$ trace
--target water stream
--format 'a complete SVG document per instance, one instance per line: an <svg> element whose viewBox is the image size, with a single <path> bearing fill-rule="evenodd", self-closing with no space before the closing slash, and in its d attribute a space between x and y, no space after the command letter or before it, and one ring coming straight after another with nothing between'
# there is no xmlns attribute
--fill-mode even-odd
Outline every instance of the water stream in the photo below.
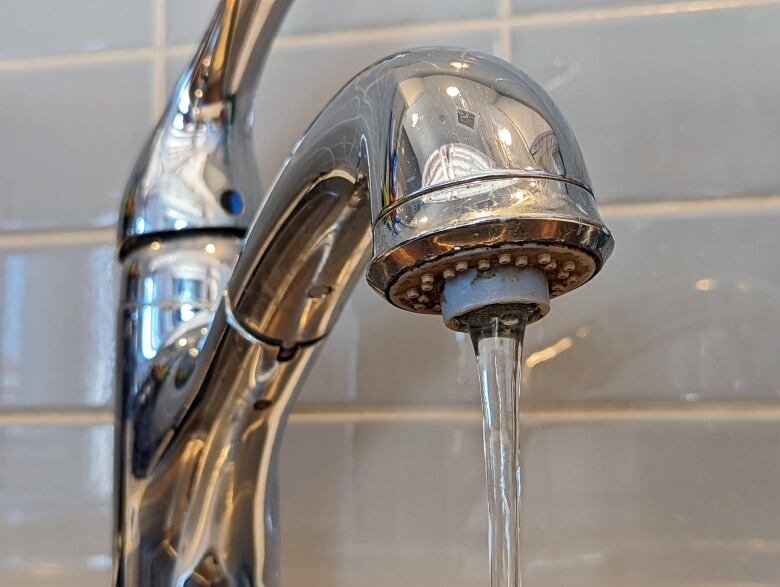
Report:
<svg viewBox="0 0 780 587"><path fill-rule="evenodd" d="M519 541L522 486L518 429L523 335L531 310L526 311L522 308L509 315L504 314L486 319L471 327L470 332L477 358L483 409L483 423L489 518L488 544L489 550L491 587L519 587L521 583L519 563Z"/></svg>

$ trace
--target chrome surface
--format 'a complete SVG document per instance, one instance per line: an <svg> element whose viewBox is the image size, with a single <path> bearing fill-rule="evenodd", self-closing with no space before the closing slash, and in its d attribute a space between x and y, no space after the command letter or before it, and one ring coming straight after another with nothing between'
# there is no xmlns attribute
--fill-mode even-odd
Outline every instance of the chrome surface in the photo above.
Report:
<svg viewBox="0 0 780 587"><path fill-rule="evenodd" d="M258 80L271 43L292 0L222 0L193 59L178 83L163 115L138 160L130 178L120 216L119 233L122 255L138 238L163 232L193 229L230 230L242 235L258 208L261 198L259 175L252 137L252 105Z"/></svg>
<svg viewBox="0 0 780 587"><path fill-rule="evenodd" d="M249 136L252 99L261 67L288 2L223 0L195 59L179 83L169 107L137 165L126 196L119 249L123 272L118 373L116 584L124 586L278 586L279 580L276 462L282 431L298 388L322 340L331 329L360 271L369 261L368 278L373 287L395 305L419 313L440 313L438 298L444 280L470 268L485 272L495 263L538 267L554 297L586 282L600 269L612 249L612 237L599 218L583 159L567 123L543 91L526 76L496 58L455 49L426 48L390 56L355 76L322 112L296 146L260 206L258 179ZM243 245L238 238L259 206Z"/></svg>

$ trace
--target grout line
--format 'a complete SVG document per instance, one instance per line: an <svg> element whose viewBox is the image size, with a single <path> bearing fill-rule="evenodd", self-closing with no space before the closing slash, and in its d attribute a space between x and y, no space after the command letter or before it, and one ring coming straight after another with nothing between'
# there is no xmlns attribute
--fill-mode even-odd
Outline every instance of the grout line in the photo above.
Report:
<svg viewBox="0 0 780 587"><path fill-rule="evenodd" d="M499 0L499 4L498 9L499 19L501 23L499 27L499 47L498 56L511 63L513 59L512 48L512 26L509 24L512 13L512 0Z"/></svg>
<svg viewBox="0 0 780 587"><path fill-rule="evenodd" d="M635 19L653 17L710 12L776 5L780 5L780 0L684 0L676 2L659 2L633 5L615 6L556 12L552 11L531 12L524 15L517 15L509 19L512 26L525 28L546 27L550 26L559 27L574 24L584 24L615 20Z"/></svg>
<svg viewBox="0 0 780 587"><path fill-rule="evenodd" d="M468 422L481 420L481 412L478 407L466 406L386 406L373 406L341 404L321 405L302 405L295 408L290 417L291 422L308 423L342 423L393 422Z"/></svg>
<svg viewBox="0 0 780 587"><path fill-rule="evenodd" d="M603 203L598 206L600 214L608 218L640 216L666 216L724 212L763 210L773 210L780 209L780 196L774 195L754 196L712 198L672 201Z"/></svg>
<svg viewBox="0 0 780 587"><path fill-rule="evenodd" d="M582 404L570 407L562 405L537 405L524 408L522 418L527 425L540 425L574 423L629 422L658 421L707 421L764 421L769 422L780 421L780 402L767 402L717 402L685 403L683 408L683 402L677 403L606 403Z"/></svg>
<svg viewBox="0 0 780 587"><path fill-rule="evenodd" d="M115 227L106 228L61 230L52 231L48 230L40 231L0 232L0 250L26 249L48 247L116 244L117 234Z"/></svg>
<svg viewBox="0 0 780 587"><path fill-rule="evenodd" d="M198 47L196 44L181 44L179 45L171 45L165 48L165 54L167 58L181 58L192 59Z"/></svg>
<svg viewBox="0 0 780 587"><path fill-rule="evenodd" d="M17 426L88 426L114 424L114 413L101 406L100 408L42 408L0 410L0 427Z"/></svg>
<svg viewBox="0 0 780 587"><path fill-rule="evenodd" d="M74 66L109 63L143 61L155 58L157 51L152 48L135 48L137 49L109 50L90 53L67 54L63 55L40 57L0 60L0 73L35 70L40 69L50 69Z"/></svg>
<svg viewBox="0 0 780 587"><path fill-rule="evenodd" d="M167 101L166 74L166 47L167 27L166 20L167 16L166 11L166 0L154 0L154 44L156 49L153 60L152 107L152 123L155 123L164 110Z"/></svg>
<svg viewBox="0 0 780 587"><path fill-rule="evenodd" d="M765 6L780 5L780 0L686 0L677 2L640 4L627 6L617 6L566 11L544 11L504 16L507 0L500 0L501 17L458 21L452 21L395 27L377 27L298 35L282 35L275 40L275 47L282 48L317 47L332 45L350 45L409 36L422 36L487 31L499 31L502 36L508 33L512 28L559 27L570 25L605 21L708 12ZM0 73L14 71L124 61L135 61L149 59L164 62L167 57L191 56L195 49L195 44L165 47L165 0L155 0L155 47L82 53L0 60ZM509 39L501 40L500 52L504 58L511 57L511 34Z"/></svg>
<svg viewBox="0 0 780 587"><path fill-rule="evenodd" d="M154 12L153 41L155 48L160 49L164 49L166 45L167 35L167 23L166 0L153 0L154 4L153 8Z"/></svg>
<svg viewBox="0 0 780 587"><path fill-rule="evenodd" d="M713 402L691 403L634 403L605 402L589 404L540 404L523 406L521 421L528 426L563 424L654 422L662 421L679 422L746 422L780 422L780 403L758 402L746 403ZM334 404L330 405L301 405L292 412L290 421L303 424L400 423L481 423L482 415L479 406L373 406ZM0 410L0 427L15 426L76 426L111 425L114 421L114 412L102 407L98 408L20 409Z"/></svg>
<svg viewBox="0 0 780 587"><path fill-rule="evenodd" d="M780 402L773 404L766 402L742 403L718 402L686 403L638 403L601 402L590 404L540 404L524 406L520 417L526 425L540 425L570 423L668 421L780 421ZM292 413L291 420L303 423L372 423L433 422L481 422L482 412L478 406L415 406L377 407L335 405L331 406L301 406Z"/></svg>

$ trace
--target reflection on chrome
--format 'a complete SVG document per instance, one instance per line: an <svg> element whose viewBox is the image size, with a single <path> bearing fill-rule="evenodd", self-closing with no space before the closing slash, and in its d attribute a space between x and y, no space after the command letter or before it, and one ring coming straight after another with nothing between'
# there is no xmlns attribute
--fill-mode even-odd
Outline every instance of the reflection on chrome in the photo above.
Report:
<svg viewBox="0 0 780 587"><path fill-rule="evenodd" d="M497 58L456 49L420 49L391 56L361 72L329 103L295 147L260 207L260 187L251 138L252 102L262 66L289 0L223 0L193 61L184 75L132 174L123 205L119 247L123 275L119 321L116 487L115 584L127 587L208 585L277 587L279 583L278 448L298 388L323 339L333 327L356 280L368 262L368 282L393 305L416 313L441 314L439 295L443 280L468 267L489 268L492 262L522 269L534 266L554 297L580 286L598 272L612 250L613 240L600 218L582 157L571 130L547 95L525 75Z"/></svg>
<svg viewBox="0 0 780 587"><path fill-rule="evenodd" d="M423 170L422 186L427 187L464 177L469 177L490 171L490 159L480 151L465 144L450 143L442 146L431 154L425 164Z"/></svg>

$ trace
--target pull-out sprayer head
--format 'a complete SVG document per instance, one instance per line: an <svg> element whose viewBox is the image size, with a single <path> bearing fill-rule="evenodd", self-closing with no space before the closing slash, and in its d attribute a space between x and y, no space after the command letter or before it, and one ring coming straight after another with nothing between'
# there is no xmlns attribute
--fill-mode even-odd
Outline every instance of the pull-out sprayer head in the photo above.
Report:
<svg viewBox="0 0 780 587"><path fill-rule="evenodd" d="M614 240L600 217L579 147L563 116L543 89L521 72L494 58L468 53L423 77L398 84L404 103L390 153L397 165L385 190L382 209L376 214L373 229L375 253L368 270L368 281L394 305L417 313L442 314L448 328L467 331L466 314L473 320L487 307L496 316L497 306L532 305L532 322L548 313L551 299L581 286L595 275L611 253Z"/></svg>

